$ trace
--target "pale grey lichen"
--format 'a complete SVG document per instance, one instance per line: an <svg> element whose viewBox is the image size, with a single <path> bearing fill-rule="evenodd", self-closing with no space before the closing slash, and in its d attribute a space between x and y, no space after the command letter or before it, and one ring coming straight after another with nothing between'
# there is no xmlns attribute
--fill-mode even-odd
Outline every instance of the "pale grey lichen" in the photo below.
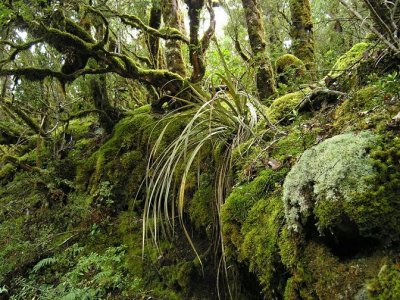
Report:
<svg viewBox="0 0 400 300"><path fill-rule="evenodd" d="M328 216L340 210L330 208L342 206L346 203L351 203L354 195L359 195L369 190L371 177L376 175L372 163L367 154L368 149L376 143L377 137L369 131L358 133L349 133L335 136L304 152L300 159L286 177L283 187L283 199L285 206L285 213L288 227L299 233L316 209L321 213L315 217L320 232L329 225L329 221L336 216ZM324 214L329 214L326 219Z"/></svg>

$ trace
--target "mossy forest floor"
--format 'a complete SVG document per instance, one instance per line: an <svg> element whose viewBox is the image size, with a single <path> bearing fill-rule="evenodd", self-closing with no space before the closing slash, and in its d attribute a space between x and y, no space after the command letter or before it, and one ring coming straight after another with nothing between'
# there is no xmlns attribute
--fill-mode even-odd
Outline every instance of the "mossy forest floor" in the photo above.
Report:
<svg viewBox="0 0 400 300"><path fill-rule="evenodd" d="M143 243L143 217L146 194L144 179L148 168L148 155L156 144L158 150L153 156L159 156L182 131L190 119L187 115L171 120L152 113L148 106L135 109L117 124L110 136L99 130L96 118L88 117L72 121L63 135L52 137L51 141L38 137L20 147L1 146L0 159L0 299L217 299L348 299L400 299L400 119L395 117L400 111L400 80L389 63L380 69L373 67L376 53L364 43L355 46L337 62L328 77L319 83L319 88L341 91L341 95L332 100L322 95L300 112L299 104L317 88L303 83L291 85L291 79L285 76L285 92L268 107L264 107L266 116L275 124L275 131L266 131L267 124L258 125L258 143L244 142L233 149L229 173L231 184L221 206L216 209L215 196L216 162L221 149L214 144L204 148L199 161L187 177L182 226L177 220L173 233L164 239L161 234L156 245L150 238ZM305 66L296 60L290 76L300 77ZM67 135L69 144L62 147L62 152L54 153L55 144L65 142ZM150 218L149 224L162 231L161 224ZM176 173L183 172L185 166L177 166ZM341 71L351 66L352 72ZM172 187L172 198L177 187Z"/></svg>

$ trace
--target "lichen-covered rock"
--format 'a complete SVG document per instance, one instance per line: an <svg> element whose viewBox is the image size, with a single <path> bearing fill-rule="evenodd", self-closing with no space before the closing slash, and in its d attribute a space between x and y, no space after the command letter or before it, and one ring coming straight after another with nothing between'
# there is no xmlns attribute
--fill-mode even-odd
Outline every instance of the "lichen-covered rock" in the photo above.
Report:
<svg viewBox="0 0 400 300"><path fill-rule="evenodd" d="M301 232L313 222L321 235L332 234L335 240L357 238L370 238L381 241L388 242L399 239L399 224L397 220L400 216L399 206L400 199L395 193L399 190L395 185L399 179L398 167L393 159L398 156L398 151L387 156L387 151L398 146L390 146L384 144L382 153L386 158L379 158L379 138L370 132L366 131L358 134L354 133L342 134L329 139L305 152L287 176L284 183L283 200L285 204L285 212L288 225L294 232ZM370 149L374 149L370 155Z"/></svg>

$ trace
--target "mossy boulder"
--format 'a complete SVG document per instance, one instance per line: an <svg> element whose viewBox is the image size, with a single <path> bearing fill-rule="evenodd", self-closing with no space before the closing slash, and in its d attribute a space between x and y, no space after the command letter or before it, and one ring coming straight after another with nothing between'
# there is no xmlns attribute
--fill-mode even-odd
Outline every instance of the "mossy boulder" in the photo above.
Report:
<svg viewBox="0 0 400 300"><path fill-rule="evenodd" d="M310 91L310 89L305 89L303 90L287 94L274 100L271 105L267 109L266 113L269 118L272 122L277 122L282 120L286 120L294 117L295 113L295 109L302 100Z"/></svg>
<svg viewBox="0 0 400 300"><path fill-rule="evenodd" d="M387 258L383 255L379 253L368 257L358 257L351 259L342 260L332 253L330 248L319 242L314 240L302 245L295 250L299 252L294 265L288 268L289 277L286 283L284 294L284 299L288 300L305 299L371 299L366 295L365 284L369 278L375 277L384 262ZM395 298L380 298L383 299L397 299Z"/></svg>
<svg viewBox="0 0 400 300"><path fill-rule="evenodd" d="M288 84L292 85L296 83L300 83L303 82L306 76L306 69L304 64L302 60L291 54L286 54L281 56L276 60L275 65L277 77L277 82L283 84L288 85Z"/></svg>
<svg viewBox="0 0 400 300"><path fill-rule="evenodd" d="M388 243L400 239L399 223L400 217L398 189L398 184L400 176L398 162L396 158L399 153L398 148L399 144L398 137L389 143L383 143L379 137L368 131L357 133L351 133L335 136L304 152L298 163L294 166L287 176L283 186L283 200L285 204L285 213L288 226L294 232L303 233L313 227L317 229L320 235L331 236L333 241L340 244L359 239L368 239Z"/></svg>
<svg viewBox="0 0 400 300"><path fill-rule="evenodd" d="M325 79L325 82L329 88L337 90L345 91L349 91L357 86L359 79L357 75L357 69L360 65L363 60L365 55L368 51L370 44L365 42L355 44L352 48L338 59Z"/></svg>

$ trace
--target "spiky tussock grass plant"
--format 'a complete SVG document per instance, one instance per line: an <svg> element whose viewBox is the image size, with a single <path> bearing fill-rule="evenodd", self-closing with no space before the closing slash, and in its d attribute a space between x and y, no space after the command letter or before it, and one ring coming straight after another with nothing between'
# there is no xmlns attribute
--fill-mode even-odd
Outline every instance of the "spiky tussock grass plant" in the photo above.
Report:
<svg viewBox="0 0 400 300"><path fill-rule="evenodd" d="M147 192L143 217L143 243L145 242L146 234L151 233L153 239L156 243L161 234L172 235L177 218L189 242L201 264L201 260L186 228L184 222L185 193L189 178L190 171L194 169L196 160L200 158L204 151L210 151L210 146L214 149L219 148L217 157L214 162L216 173L214 177L215 193L212 206L216 208L216 216L219 216L219 211L229 187L229 174L231 166L231 154L233 149L245 141L251 140L249 147L258 139L255 133L260 117L265 118L261 103L246 93L237 91L231 80L219 75L221 79L227 86L227 90L218 92L212 97L192 87L197 99L190 109L184 111L172 113L164 117L165 126L151 151L147 171L146 182ZM188 118L187 124L177 138L160 153L159 146L169 125L183 118ZM218 245L223 245L223 239L218 229L216 236ZM219 217L214 226L220 227ZM183 171L180 166L184 166Z"/></svg>

